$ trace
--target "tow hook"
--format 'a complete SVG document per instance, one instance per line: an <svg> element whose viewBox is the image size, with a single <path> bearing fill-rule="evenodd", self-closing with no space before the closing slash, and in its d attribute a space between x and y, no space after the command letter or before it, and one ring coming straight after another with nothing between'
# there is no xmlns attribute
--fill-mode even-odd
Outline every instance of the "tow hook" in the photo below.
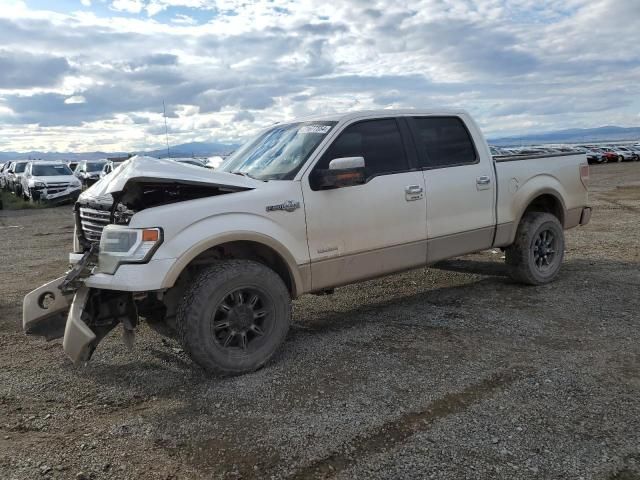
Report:
<svg viewBox="0 0 640 480"><path fill-rule="evenodd" d="M97 257L99 249L99 244L91 244L90 248L84 254L80 260L71 268L58 288L64 294L70 294L75 292L82 284L82 280L90 275L92 266L97 264Z"/></svg>

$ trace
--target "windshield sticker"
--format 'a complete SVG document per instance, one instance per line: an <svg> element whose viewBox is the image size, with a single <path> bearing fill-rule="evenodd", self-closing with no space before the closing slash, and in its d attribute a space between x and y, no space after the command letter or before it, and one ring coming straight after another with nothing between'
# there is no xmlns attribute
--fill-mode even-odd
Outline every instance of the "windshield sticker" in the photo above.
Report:
<svg viewBox="0 0 640 480"><path fill-rule="evenodd" d="M325 134L331 129L331 125L305 125L300 128L299 133L302 134L308 134L312 133L321 134Z"/></svg>

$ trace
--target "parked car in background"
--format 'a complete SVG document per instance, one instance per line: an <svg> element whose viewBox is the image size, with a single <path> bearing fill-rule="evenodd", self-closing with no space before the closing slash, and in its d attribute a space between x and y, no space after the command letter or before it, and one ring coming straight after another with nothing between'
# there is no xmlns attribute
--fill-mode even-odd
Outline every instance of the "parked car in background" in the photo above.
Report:
<svg viewBox="0 0 640 480"><path fill-rule="evenodd" d="M631 146L627 146L627 148L633 151L636 155L636 160L640 160L640 146L632 145Z"/></svg>
<svg viewBox="0 0 640 480"><path fill-rule="evenodd" d="M105 160L90 161L84 160L79 162L73 174L81 181L83 188L89 187L90 186L100 179L100 174L107 161Z"/></svg>
<svg viewBox="0 0 640 480"><path fill-rule="evenodd" d="M618 161L618 155L612 151L608 149L595 146L597 147L592 147L593 151L600 152L605 159L607 163L613 163Z"/></svg>
<svg viewBox="0 0 640 480"><path fill-rule="evenodd" d="M624 161L630 161L633 159L629 152L622 150L617 146L613 145L608 145L602 147L604 150L615 154L617 158L617 161L621 162Z"/></svg>
<svg viewBox="0 0 640 480"><path fill-rule="evenodd" d="M72 172L75 171L76 168L79 162L75 161L67 161L66 163L69 168L70 168Z"/></svg>
<svg viewBox="0 0 640 480"><path fill-rule="evenodd" d="M588 163L595 164L606 163L607 159L602 150L593 147L583 146L574 147L578 150L582 152L587 156Z"/></svg>
<svg viewBox="0 0 640 480"><path fill-rule="evenodd" d="M117 161L111 160L107 160L102 169L99 175L100 178L102 178L110 173L120 166L126 160Z"/></svg>
<svg viewBox="0 0 640 480"><path fill-rule="evenodd" d="M11 163L6 175L7 189L17 195L21 195L22 191L21 182L21 178L29 161L16 161Z"/></svg>
<svg viewBox="0 0 640 480"><path fill-rule="evenodd" d="M5 163L0 167L0 189L5 189L6 187L6 178L8 171L9 168L12 162L10 161Z"/></svg>
<svg viewBox="0 0 640 480"><path fill-rule="evenodd" d="M75 201L80 194L82 185L79 179L75 177L72 171L66 164L59 162L48 162L41 161L37 162L29 162L26 167L25 172L21 179L23 196L26 200L39 201L45 201L59 203L67 201Z"/></svg>
<svg viewBox="0 0 640 480"><path fill-rule="evenodd" d="M623 154L623 161L636 161L640 158L637 152L633 149L627 146L618 146L617 149L619 151Z"/></svg>

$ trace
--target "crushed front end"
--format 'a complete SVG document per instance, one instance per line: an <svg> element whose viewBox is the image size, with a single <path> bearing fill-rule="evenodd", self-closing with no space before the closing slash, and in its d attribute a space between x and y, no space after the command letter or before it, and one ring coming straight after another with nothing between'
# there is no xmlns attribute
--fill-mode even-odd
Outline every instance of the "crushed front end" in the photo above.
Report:
<svg viewBox="0 0 640 480"><path fill-rule="evenodd" d="M23 302L23 328L26 334L43 336L48 340L63 337L63 350L76 363L88 361L100 341L119 324L123 324L123 334L125 339L130 339L137 323L138 315L132 292L126 292L91 288L85 285L85 280L90 277L98 265L101 235L104 227L115 223L116 217L111 196L98 199L91 197L81 199L76 203L74 211L76 227L74 234L74 252L69 255L70 269L65 276L60 277L42 286L26 295ZM123 222L123 217L119 215L118 220Z"/></svg>
<svg viewBox="0 0 640 480"><path fill-rule="evenodd" d="M139 212L171 204L248 190L252 181L235 175L223 174L147 157L134 157L81 194L74 207L75 225L73 251L69 256L70 268L66 274L36 289L25 296L23 303L23 328L25 333L44 337L49 340L63 337L63 350L76 363L89 361L99 342L120 323L125 343L130 344L140 315L152 326L163 326L174 313L172 305L176 303L180 290L164 283L164 279L176 260L173 256L162 255L158 258L152 258L164 242L163 228L157 224L165 221L161 213L156 216L153 225L135 225L135 215Z"/></svg>

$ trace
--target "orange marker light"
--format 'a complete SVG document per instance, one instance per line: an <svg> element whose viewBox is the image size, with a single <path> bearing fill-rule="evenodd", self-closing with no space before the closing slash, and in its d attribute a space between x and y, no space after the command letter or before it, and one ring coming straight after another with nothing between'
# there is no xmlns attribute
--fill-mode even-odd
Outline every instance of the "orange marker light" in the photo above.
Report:
<svg viewBox="0 0 640 480"><path fill-rule="evenodd" d="M154 242L158 241L159 237L159 231L154 229L150 229L146 230L143 230L142 235L142 240L146 242Z"/></svg>

